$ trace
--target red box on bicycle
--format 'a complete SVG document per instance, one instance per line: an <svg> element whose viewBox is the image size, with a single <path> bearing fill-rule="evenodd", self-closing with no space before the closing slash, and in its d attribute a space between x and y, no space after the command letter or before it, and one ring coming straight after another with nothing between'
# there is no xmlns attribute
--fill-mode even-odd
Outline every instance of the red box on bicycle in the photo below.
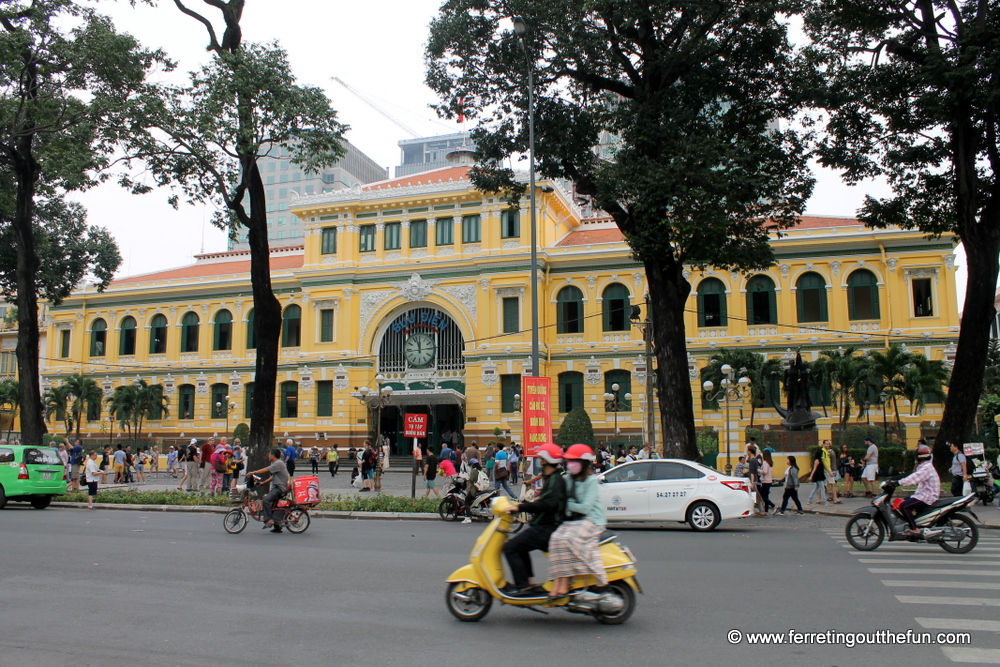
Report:
<svg viewBox="0 0 1000 667"><path fill-rule="evenodd" d="M321 499L319 482L319 478L314 476L305 476L293 478L293 490L295 502L300 505L320 503Z"/></svg>

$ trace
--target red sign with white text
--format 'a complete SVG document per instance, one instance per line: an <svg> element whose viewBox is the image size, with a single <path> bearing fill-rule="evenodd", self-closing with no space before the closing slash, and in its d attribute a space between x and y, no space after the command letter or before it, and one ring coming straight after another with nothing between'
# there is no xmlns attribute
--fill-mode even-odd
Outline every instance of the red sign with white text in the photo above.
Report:
<svg viewBox="0 0 1000 667"><path fill-rule="evenodd" d="M524 455L528 457L536 456L539 448L552 440L551 407L551 377L542 377L522 376L522 406L524 449Z"/></svg>
<svg viewBox="0 0 1000 667"><path fill-rule="evenodd" d="M404 414L404 437L426 437L427 433L427 414Z"/></svg>

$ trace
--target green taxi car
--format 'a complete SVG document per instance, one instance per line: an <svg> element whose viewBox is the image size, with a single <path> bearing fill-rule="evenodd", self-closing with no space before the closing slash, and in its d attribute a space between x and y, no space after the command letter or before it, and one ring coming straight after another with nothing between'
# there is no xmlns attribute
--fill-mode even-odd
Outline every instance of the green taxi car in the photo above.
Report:
<svg viewBox="0 0 1000 667"><path fill-rule="evenodd" d="M0 445L0 510L10 501L30 502L35 509L43 509L49 506L53 497L66 493L67 485L65 478L65 470L57 450L51 447L37 447L22 445Z"/></svg>

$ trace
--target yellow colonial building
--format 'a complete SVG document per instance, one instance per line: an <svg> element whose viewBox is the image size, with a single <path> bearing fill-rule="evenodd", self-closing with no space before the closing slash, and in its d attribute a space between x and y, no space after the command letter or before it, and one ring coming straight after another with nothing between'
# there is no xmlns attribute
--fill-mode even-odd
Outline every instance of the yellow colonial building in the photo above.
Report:
<svg viewBox="0 0 1000 667"><path fill-rule="evenodd" d="M283 309L275 431L311 444L348 446L366 437L369 414L361 399L385 385L394 389L381 413L381 429L398 447L403 412L429 413L432 440L446 430L461 431L467 440L489 437L497 427L521 440L518 404L520 376L530 370L530 235L526 202L520 211L471 187L466 166L455 166L404 178L297 199L290 208L305 224L304 245L274 249L271 260L273 285ZM898 229L870 231L853 219L808 217L773 241L777 263L765 272L690 270L692 291L687 322L691 388L700 397L700 370L720 348L746 348L770 357L787 358L798 348L811 360L823 349L852 345L879 350L896 341L937 360L953 354L958 332L953 243ZM198 256L193 265L116 281L102 294L85 290L48 309L43 322L43 386L51 386L69 373L81 372L97 379L106 393L137 378L163 384L170 401L169 414L149 416L141 436L165 441L226 431L250 416L255 352L248 250ZM555 426L572 407L585 406L600 438L613 440L616 420L622 438L643 436L647 374L642 333L630 322L630 305L642 305L646 278L610 219L588 217L560 183L543 183L537 201L538 220L541 372L552 378ZM602 396L615 384L634 397L614 413ZM722 426L723 415L695 401L699 426ZM81 428L96 439L110 428L104 414ZM756 423L776 426L781 418L769 409L757 410ZM940 419L940 406L934 404L910 422Z"/></svg>

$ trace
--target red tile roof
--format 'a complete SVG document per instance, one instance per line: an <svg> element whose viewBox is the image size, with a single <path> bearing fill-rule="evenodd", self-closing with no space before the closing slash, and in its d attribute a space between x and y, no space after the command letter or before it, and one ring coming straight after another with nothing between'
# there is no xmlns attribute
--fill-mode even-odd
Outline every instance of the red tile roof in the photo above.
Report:
<svg viewBox="0 0 1000 667"><path fill-rule="evenodd" d="M449 182L450 181L468 180L469 165L462 165L453 167L447 167L391 180L373 183L363 186L362 190L379 190L402 187L425 184Z"/></svg>
<svg viewBox="0 0 1000 667"><path fill-rule="evenodd" d="M562 247L623 242L624 238L620 230L615 228L584 229L571 232L557 243L555 247ZM814 229L851 226L862 226L861 222L853 218L803 216L795 226L784 231L793 231L803 229Z"/></svg>
<svg viewBox="0 0 1000 667"><path fill-rule="evenodd" d="M161 281L232 275L249 274L250 270L250 259L230 262L206 262L155 273L133 276L116 280L111 283L111 288L123 285ZM271 272L300 268L303 264L304 257L301 253L292 255L277 255L270 257Z"/></svg>

